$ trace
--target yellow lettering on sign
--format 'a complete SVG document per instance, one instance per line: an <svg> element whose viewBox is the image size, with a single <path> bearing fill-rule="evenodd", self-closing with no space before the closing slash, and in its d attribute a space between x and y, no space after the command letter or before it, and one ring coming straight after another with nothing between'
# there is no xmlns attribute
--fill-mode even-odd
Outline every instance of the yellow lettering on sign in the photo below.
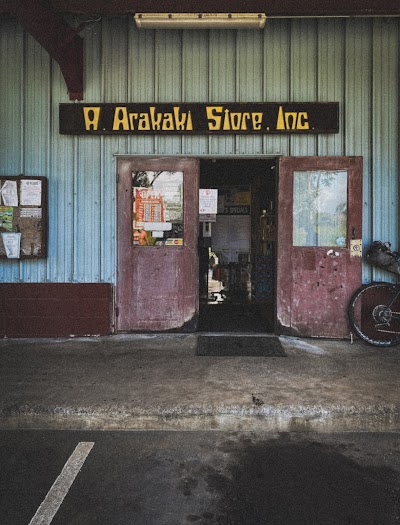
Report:
<svg viewBox="0 0 400 525"><path fill-rule="evenodd" d="M224 119L223 130L229 130L231 129L229 117L229 110L227 109L225 109L224 114Z"/></svg>
<svg viewBox="0 0 400 525"><path fill-rule="evenodd" d="M281 105L279 108L277 122L276 126L276 130L282 131L293 130L309 130L308 113L306 112L284 112L283 108Z"/></svg>
<svg viewBox="0 0 400 525"><path fill-rule="evenodd" d="M229 109L222 106L206 106L206 113L208 121L208 129L211 131L218 131L222 130L227 131L247 131L249 128L253 130L260 130L262 125L263 116L263 112L231 112Z"/></svg>
<svg viewBox="0 0 400 525"><path fill-rule="evenodd" d="M232 130L234 130L247 129L246 125L245 116L243 116L247 114L237 113L231 113L230 118ZM243 125L244 127L241 126Z"/></svg>
<svg viewBox="0 0 400 525"><path fill-rule="evenodd" d="M206 107L206 112L208 121L208 126L209 130L213 131L214 130L219 130L221 126L222 117L221 115L223 111L223 106L209 106L211 107Z"/></svg>
<svg viewBox="0 0 400 525"><path fill-rule="evenodd" d="M100 113L100 107L83 107L84 116L85 122L85 128L87 131L92 130L96 131L98 128L99 119Z"/></svg>
<svg viewBox="0 0 400 525"><path fill-rule="evenodd" d="M193 130L193 126L192 119L191 111L189 111L188 114L187 121L187 125L186 129L189 130Z"/></svg>
<svg viewBox="0 0 400 525"><path fill-rule="evenodd" d="M115 110L114 114L113 131L119 130L122 125L122 129L128 131L129 129L129 121L127 109L126 107L116 107Z"/></svg>
<svg viewBox="0 0 400 525"><path fill-rule="evenodd" d="M298 115L298 124L297 129L305 130L309 130L308 116L307 112L300 112Z"/></svg>
<svg viewBox="0 0 400 525"><path fill-rule="evenodd" d="M280 106L279 109L278 113L278 117L276 127L277 130L284 130L286 129L285 126L283 110L282 106Z"/></svg>
<svg viewBox="0 0 400 525"><path fill-rule="evenodd" d="M139 119L138 118L138 114L136 113L129 113L129 115L130 129L133 130L135 129L135 120Z"/></svg>
<svg viewBox="0 0 400 525"><path fill-rule="evenodd" d="M164 113L163 115L163 119L162 130L174 130L174 122L172 113Z"/></svg>
<svg viewBox="0 0 400 525"><path fill-rule="evenodd" d="M174 113L174 117L176 126L176 130L185 130L185 128L186 114L184 113L180 114L180 108L176 106L173 109Z"/></svg>
<svg viewBox="0 0 400 525"><path fill-rule="evenodd" d="M252 113L252 121L253 129L256 130L261 130L262 123L263 117L263 113L259 112L256 112Z"/></svg>
<svg viewBox="0 0 400 525"><path fill-rule="evenodd" d="M179 106L175 106L173 109L174 111L174 115L176 130L191 130L193 129L191 113L190 110L187 114L185 113L181 113L180 108Z"/></svg>
<svg viewBox="0 0 400 525"><path fill-rule="evenodd" d="M161 130L161 125L163 114L161 113L156 113L156 108L152 106L149 108L151 124L151 129L154 130Z"/></svg>
<svg viewBox="0 0 400 525"><path fill-rule="evenodd" d="M137 113L128 111L127 107L123 106L115 107L113 126L113 131L118 131L122 129L124 131L172 131L179 130L177 131L193 130L193 125L191 112L181 112L180 106L174 106L173 112L157 112L155 106L150 106L148 112Z"/></svg>
<svg viewBox="0 0 400 525"><path fill-rule="evenodd" d="M148 113L140 113L138 125L138 130L143 131L150 131L151 127L150 126L150 121Z"/></svg>
<svg viewBox="0 0 400 525"><path fill-rule="evenodd" d="M297 113L295 112L285 112L285 121L286 129L296 130L297 128Z"/></svg>

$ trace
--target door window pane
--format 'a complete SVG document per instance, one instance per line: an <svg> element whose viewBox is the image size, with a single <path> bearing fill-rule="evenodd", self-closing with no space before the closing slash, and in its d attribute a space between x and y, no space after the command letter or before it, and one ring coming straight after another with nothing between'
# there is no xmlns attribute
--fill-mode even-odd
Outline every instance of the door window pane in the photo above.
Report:
<svg viewBox="0 0 400 525"><path fill-rule="evenodd" d="M294 171L293 205L293 246L346 246L347 218L347 171Z"/></svg>
<svg viewBox="0 0 400 525"><path fill-rule="evenodd" d="M157 171L137 171L132 173L133 199L133 244L139 246L183 246L183 172Z"/></svg>

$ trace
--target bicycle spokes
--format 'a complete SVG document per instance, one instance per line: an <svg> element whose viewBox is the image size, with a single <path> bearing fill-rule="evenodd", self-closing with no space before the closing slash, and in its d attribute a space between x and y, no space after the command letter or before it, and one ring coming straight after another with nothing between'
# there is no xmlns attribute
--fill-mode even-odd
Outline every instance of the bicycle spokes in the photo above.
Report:
<svg viewBox="0 0 400 525"><path fill-rule="evenodd" d="M400 287L389 283L374 283L362 287L355 293L349 305L349 316L351 324L359 336L366 341L371 344L379 346L388 346L400 343Z"/></svg>

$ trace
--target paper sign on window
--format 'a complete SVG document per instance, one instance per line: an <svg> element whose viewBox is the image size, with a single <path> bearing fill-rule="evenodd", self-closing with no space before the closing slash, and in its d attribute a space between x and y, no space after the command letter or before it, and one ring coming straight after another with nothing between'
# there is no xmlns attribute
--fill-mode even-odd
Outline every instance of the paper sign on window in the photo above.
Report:
<svg viewBox="0 0 400 525"><path fill-rule="evenodd" d="M138 171L132 173L133 223L133 244L139 246L178 246L183 244L183 235L184 231L183 220L183 172L157 171Z"/></svg>

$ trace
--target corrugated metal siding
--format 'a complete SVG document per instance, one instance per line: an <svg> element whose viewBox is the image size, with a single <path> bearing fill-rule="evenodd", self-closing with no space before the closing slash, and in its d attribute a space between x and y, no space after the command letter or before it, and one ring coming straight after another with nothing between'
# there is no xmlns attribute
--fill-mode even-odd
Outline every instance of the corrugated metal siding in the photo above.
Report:
<svg viewBox="0 0 400 525"><path fill-rule="evenodd" d="M318 40L317 87L318 100L323 101L344 101L345 97L344 93L345 87L345 26L342 21L338 20L320 20L318 26L318 31L317 36ZM336 156L343 154L343 134L336 134L332 136L323 135L317 136L317 149L318 155ZM339 109L341 126L343 129L344 121L344 105L342 102Z"/></svg>
<svg viewBox="0 0 400 525"><path fill-rule="evenodd" d="M317 87L317 61L318 57L317 34L317 24L312 20L294 20L292 24L291 33L291 50L290 59L291 63L290 80L290 92L291 100L302 101L318 100ZM306 136L292 135L290 143L290 149L288 154L292 156L310 156L317 155L317 136Z"/></svg>
<svg viewBox="0 0 400 525"><path fill-rule="evenodd" d="M371 147L372 134L371 105L372 51L373 44L372 37L372 20L350 20L346 23L345 44L344 99L346 103L344 109L344 117L343 124L345 128L343 135L344 139L343 153L347 155L362 155L364 168L363 191L364 200L363 215L363 227L364 249L374 236L371 223L371 179L370 164L372 152ZM370 279L370 267L363 265L364 280Z"/></svg>
<svg viewBox="0 0 400 525"><path fill-rule="evenodd" d="M390 240L397 248L398 244L398 206L399 130L399 40L398 25L385 20L376 20L373 24L373 39L374 43L372 55L373 64L372 71L372 157L371 172L372 232L378 232L381 239ZM380 277L377 271L374 278Z"/></svg>
<svg viewBox="0 0 400 525"><path fill-rule="evenodd" d="M22 110L21 106L23 97L21 88L23 84L23 50L24 44L23 33L16 23L9 22L2 25L0 33L0 118L1 123L0 128L0 168L2 173L20 174L22 171L21 156L23 132L22 119ZM19 279L19 266L15 264L6 264L1 266L0 275L1 280L9 282Z"/></svg>
<svg viewBox="0 0 400 525"><path fill-rule="evenodd" d="M188 31L183 32L182 49L183 57L182 96L184 101L201 102L209 99L209 42L208 35L203 31ZM190 151L194 154L202 155L207 153L209 140L207 136L199 136L195 137L182 137L182 144L183 151Z"/></svg>
<svg viewBox="0 0 400 525"><path fill-rule="evenodd" d="M11 19L0 19L0 116L0 175L45 175L49 180L49 255L46 261L0 261L0 280L32 282L116 282L116 232L116 166L114 154L177 154L200 155L209 154L360 155L364 156L364 239L366 244L377 238L387 239L398 245L399 92L399 19L383 19L269 20L264 31L137 31L130 17L103 19L90 24L84 31L85 51L85 102L153 101L157 102L202 101L338 101L340 105L340 133L333 135L306 136L150 137L74 137L58 135L58 104L68 100L65 84L58 67L43 49ZM380 274L364 267L364 278L381 278Z"/></svg>
<svg viewBox="0 0 400 525"><path fill-rule="evenodd" d="M246 102L253 100L263 100L263 67L260 67L264 60L263 37L263 32L257 31L241 31L237 33L236 46L237 61L236 82L237 87L236 100L240 102ZM255 154L262 150L262 137L242 136L238 136L236 140L236 151L240 154ZM248 59L253 56L253 60Z"/></svg>
<svg viewBox="0 0 400 525"><path fill-rule="evenodd" d="M264 58L262 66L263 70L263 82L264 99L266 102L283 101L289 101L291 98L290 83L291 75L291 61L290 57L291 49L290 42L291 30L291 22L288 20L276 20L268 25L268 30L264 32L263 38L264 42ZM272 153L280 153L288 155L290 147L290 137L281 135L266 135L263 140L263 151L268 151Z"/></svg>
<svg viewBox="0 0 400 525"><path fill-rule="evenodd" d="M40 45L29 37L25 36L23 63L23 81L20 92L22 96L21 101L22 134L21 143L21 173L28 174L33 173L37 175L48 175L42 171L47 169L49 162L49 149L51 138L49 133L51 114L51 100L49 96L49 89L42 89L46 86L50 86L51 69L50 58ZM19 265L19 279L23 282L42 282L46 276L46 260L41 260L36 262L30 261L26 264Z"/></svg>

